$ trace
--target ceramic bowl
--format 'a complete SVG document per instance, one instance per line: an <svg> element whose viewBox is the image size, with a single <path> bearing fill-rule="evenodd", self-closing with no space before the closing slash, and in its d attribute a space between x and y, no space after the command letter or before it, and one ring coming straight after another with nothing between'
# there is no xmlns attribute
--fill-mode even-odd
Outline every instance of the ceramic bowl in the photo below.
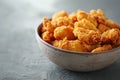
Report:
<svg viewBox="0 0 120 80"><path fill-rule="evenodd" d="M65 69L71 70L74 71L93 71L101 69L106 67L110 65L115 62L115 61L119 59L120 55L120 47L115 48L111 50L106 51L98 53L94 54L96 53L84 52L76 52L60 49L53 46L43 40L42 39L40 35L41 35L41 30L42 24L40 24L36 30L36 38L38 42L38 44L40 47L41 52L45 54L49 59L51 61L61 67Z"/></svg>

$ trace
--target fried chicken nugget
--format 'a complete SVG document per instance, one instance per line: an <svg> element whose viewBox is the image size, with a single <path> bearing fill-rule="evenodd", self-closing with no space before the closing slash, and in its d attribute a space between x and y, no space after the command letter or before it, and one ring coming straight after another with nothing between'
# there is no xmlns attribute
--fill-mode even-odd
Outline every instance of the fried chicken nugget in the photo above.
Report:
<svg viewBox="0 0 120 80"><path fill-rule="evenodd" d="M69 26L67 25L73 26L73 23L71 19L68 18L70 17L65 17L67 16L63 17L59 17L55 19L52 19L51 23L55 26L57 27L64 26Z"/></svg>
<svg viewBox="0 0 120 80"><path fill-rule="evenodd" d="M115 41L117 42L113 44L112 47L114 48L120 46L120 29L119 31L119 35L117 40Z"/></svg>
<svg viewBox="0 0 120 80"><path fill-rule="evenodd" d="M60 40L65 38L65 36L68 40L72 40L76 38L75 37L73 33L73 27L67 26L60 26L62 27L57 27L54 31L54 35L55 39Z"/></svg>
<svg viewBox="0 0 120 80"><path fill-rule="evenodd" d="M96 26L88 20L84 18L84 19L81 20L77 22L75 22L74 26L81 27L92 30L96 30L94 31L98 30L97 27L98 26Z"/></svg>
<svg viewBox="0 0 120 80"><path fill-rule="evenodd" d="M91 44L84 43L83 45L85 46L88 52L90 52L94 49L101 46L99 45L101 44L95 44L91 45Z"/></svg>
<svg viewBox="0 0 120 80"><path fill-rule="evenodd" d="M68 13L66 11L62 10L62 11L55 13L52 17L52 19L55 19L59 17L63 17L68 16Z"/></svg>
<svg viewBox="0 0 120 80"><path fill-rule="evenodd" d="M77 20L79 21L83 19L86 19L96 26L98 25L96 20L94 19L96 18L91 17L90 14L89 14L84 11L78 10L77 13Z"/></svg>
<svg viewBox="0 0 120 80"><path fill-rule="evenodd" d="M111 28L116 28L120 29L120 28L119 24L109 19L106 20L102 23L105 24L105 25L110 27Z"/></svg>
<svg viewBox="0 0 120 80"><path fill-rule="evenodd" d="M103 44L105 43L108 44L106 43L111 44L115 44L119 37L119 29L114 28L109 30L108 30L102 33L101 37L101 41Z"/></svg>
<svg viewBox="0 0 120 80"><path fill-rule="evenodd" d="M67 42L62 45L62 49L71 50L71 51L84 52L88 52L88 51L84 45L83 44L83 43L78 40L71 40Z"/></svg>
<svg viewBox="0 0 120 80"><path fill-rule="evenodd" d="M102 33L110 29L112 29L107 26L103 24L99 24L98 26L98 30Z"/></svg>
<svg viewBox="0 0 120 80"><path fill-rule="evenodd" d="M89 13L91 17L92 17L96 20L98 24L102 24L105 23L106 19L106 17L104 13L101 9L96 9L98 10L91 10L90 13Z"/></svg>
<svg viewBox="0 0 120 80"><path fill-rule="evenodd" d="M61 40L57 40L53 41L53 46L64 49L73 51L82 52L90 52L94 49L98 47L100 45L90 45L78 40L70 40L65 39Z"/></svg>
<svg viewBox="0 0 120 80"><path fill-rule="evenodd" d="M90 13L91 16L97 18L98 22L99 22L106 25L107 26L111 27L112 28L119 28L120 30L120 26L115 22L111 20L107 19L104 13L101 9L97 9L99 10L91 10Z"/></svg>
<svg viewBox="0 0 120 80"><path fill-rule="evenodd" d="M52 45L56 47L61 48L63 43L67 42L66 41L65 39L61 40L56 40L52 42Z"/></svg>
<svg viewBox="0 0 120 80"><path fill-rule="evenodd" d="M94 53L112 49L112 48L120 46L120 25L117 23L109 19L107 19L104 13L101 9L97 9L99 10L92 10L88 13L84 11L79 10L75 13L73 13L69 15L68 14L67 12L63 11L57 13L52 16L52 19L47 19L45 16L43 19L43 26L41 30L42 33L41 36L43 40L53 45L53 46L67 50L75 51L80 52L92 52Z"/></svg>
<svg viewBox="0 0 120 80"><path fill-rule="evenodd" d="M88 17L88 13L84 11L80 10L78 10L77 13L77 20L79 21L83 19L83 18L87 18Z"/></svg>
<svg viewBox="0 0 120 80"><path fill-rule="evenodd" d="M110 28L116 28L120 29L120 25L117 23L109 19L99 18L100 17L96 18L96 19L100 25L101 24L102 24L109 27Z"/></svg>
<svg viewBox="0 0 120 80"><path fill-rule="evenodd" d="M74 34L79 40L84 42L88 44L95 44L99 43L100 39L100 35L98 31L91 30L82 28L83 27L75 27L73 31Z"/></svg>
<svg viewBox="0 0 120 80"><path fill-rule="evenodd" d="M55 40L53 43L54 46L60 48L67 50L75 51L80 52L87 52L88 51L84 45L83 43L78 40L70 40L65 39L61 40Z"/></svg>
<svg viewBox="0 0 120 80"><path fill-rule="evenodd" d="M43 23L42 32L49 31L49 32L53 32L55 28L51 23L50 19L47 19L45 16L43 19Z"/></svg>
<svg viewBox="0 0 120 80"><path fill-rule="evenodd" d="M54 34L48 31L44 31L46 32L43 32L41 36L43 40L49 43L50 43L55 39L53 35Z"/></svg>
<svg viewBox="0 0 120 80"><path fill-rule="evenodd" d="M112 47L109 43L108 45L104 45L101 47L97 47L97 48L92 50L91 52L93 53L100 52L112 49Z"/></svg>
<svg viewBox="0 0 120 80"><path fill-rule="evenodd" d="M101 9L96 9L98 10L92 10L90 11L90 15L95 18L99 18L97 17L102 18L106 19L106 17L104 13Z"/></svg>

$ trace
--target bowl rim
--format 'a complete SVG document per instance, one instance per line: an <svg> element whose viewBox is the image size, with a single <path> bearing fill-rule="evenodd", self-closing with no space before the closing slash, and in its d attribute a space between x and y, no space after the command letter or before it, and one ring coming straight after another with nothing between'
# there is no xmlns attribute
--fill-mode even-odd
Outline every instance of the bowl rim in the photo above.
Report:
<svg viewBox="0 0 120 80"><path fill-rule="evenodd" d="M58 51L65 52L70 54L83 55L93 55L106 54L104 53L109 54L110 54L110 51L112 53L119 49L120 49L120 46L112 49L110 50L99 52L94 53L88 52L79 52L67 50L59 48L56 47L48 43L42 39L40 35L42 33L40 31L43 25L43 23L40 23L38 27L35 29L36 37L37 38L44 44L49 47Z"/></svg>

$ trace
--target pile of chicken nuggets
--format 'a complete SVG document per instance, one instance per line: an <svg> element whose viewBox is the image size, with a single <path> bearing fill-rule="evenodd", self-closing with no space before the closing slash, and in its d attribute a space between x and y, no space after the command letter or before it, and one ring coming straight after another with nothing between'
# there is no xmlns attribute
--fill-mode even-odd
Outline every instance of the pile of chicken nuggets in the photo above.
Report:
<svg viewBox="0 0 120 80"><path fill-rule="evenodd" d="M90 10L90 12L89 13L81 10L76 11L78 12L74 12L70 14L69 14L65 11L61 11L57 13L54 14L51 19L47 19L45 16L43 19L43 25L41 31L42 32L41 36L43 40L56 47L59 48L72 51L81 52L90 52L95 53L104 51L112 49L119 46L120 44L120 25L115 22L107 18L104 13L101 9L96 9L98 10Z"/></svg>

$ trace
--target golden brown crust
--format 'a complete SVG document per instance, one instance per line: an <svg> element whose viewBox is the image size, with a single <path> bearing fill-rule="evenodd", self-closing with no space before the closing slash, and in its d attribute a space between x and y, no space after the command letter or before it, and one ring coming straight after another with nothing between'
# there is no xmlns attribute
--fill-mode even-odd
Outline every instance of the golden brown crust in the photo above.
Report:
<svg viewBox="0 0 120 80"><path fill-rule="evenodd" d="M54 14L52 17L52 19L55 19L59 17L63 17L68 16L68 13L65 11L63 10L59 12Z"/></svg>
<svg viewBox="0 0 120 80"><path fill-rule="evenodd" d="M59 27L62 26L69 26L67 25L72 26L73 26L72 20L70 19L68 19L70 18L66 16L64 17L59 17L55 19L52 19L51 24L52 22L53 26Z"/></svg>
<svg viewBox="0 0 120 80"><path fill-rule="evenodd" d="M112 47L109 43L108 45L104 45L100 47L96 47L98 48L92 50L92 53L95 53L104 51L112 49Z"/></svg>
<svg viewBox="0 0 120 80"><path fill-rule="evenodd" d="M55 40L53 43L53 45L59 48L61 48L67 50L75 51L80 52L87 52L88 51L86 47L85 47L83 43L78 40L69 40L63 39L65 40Z"/></svg>
<svg viewBox="0 0 120 80"><path fill-rule="evenodd" d="M50 43L55 39L53 35L54 34L48 31L46 31L42 33L42 39L47 42Z"/></svg>
<svg viewBox="0 0 120 80"><path fill-rule="evenodd" d="M117 39L118 41L119 35L119 29L111 29L109 30L108 30L102 33L101 37L101 41L104 45L106 43L109 44L116 44Z"/></svg>
<svg viewBox="0 0 120 80"><path fill-rule="evenodd" d="M54 35L55 39L60 40L64 39L65 37L69 40L71 40L75 39L75 37L73 33L73 27L67 26L60 26L62 27L57 27L54 31Z"/></svg>
<svg viewBox="0 0 120 80"><path fill-rule="evenodd" d="M42 32L49 31L49 32L53 32L55 28L56 27L52 25L51 20L50 20L45 17L43 19L43 23Z"/></svg>
<svg viewBox="0 0 120 80"><path fill-rule="evenodd" d="M72 21L73 23L77 21L77 14L75 13L71 13L69 16L69 17Z"/></svg>
<svg viewBox="0 0 120 80"><path fill-rule="evenodd" d="M75 27L73 31L74 34L79 40L84 42L88 44L97 44L100 40L100 36L99 32L93 30L85 29L81 27Z"/></svg>
<svg viewBox="0 0 120 80"><path fill-rule="evenodd" d="M103 24L99 24L98 27L99 32L102 33L110 29L111 29L111 28Z"/></svg>
<svg viewBox="0 0 120 80"><path fill-rule="evenodd" d="M97 30L97 27L92 23L88 20L87 19L83 19L77 22L75 22L74 26L78 27L82 27L86 29L95 30Z"/></svg>
<svg viewBox="0 0 120 80"><path fill-rule="evenodd" d="M76 11L78 12L71 13L69 16L68 13L65 11L61 11L53 15L51 20L46 18L45 16L43 19L43 26L41 31L42 33L41 38L42 36L42 39L56 47L68 50L80 52L99 52L111 49L119 46L120 44L120 25L117 23L107 18L104 13L101 9L97 9L99 10L92 10L88 13L84 11L80 10Z"/></svg>

